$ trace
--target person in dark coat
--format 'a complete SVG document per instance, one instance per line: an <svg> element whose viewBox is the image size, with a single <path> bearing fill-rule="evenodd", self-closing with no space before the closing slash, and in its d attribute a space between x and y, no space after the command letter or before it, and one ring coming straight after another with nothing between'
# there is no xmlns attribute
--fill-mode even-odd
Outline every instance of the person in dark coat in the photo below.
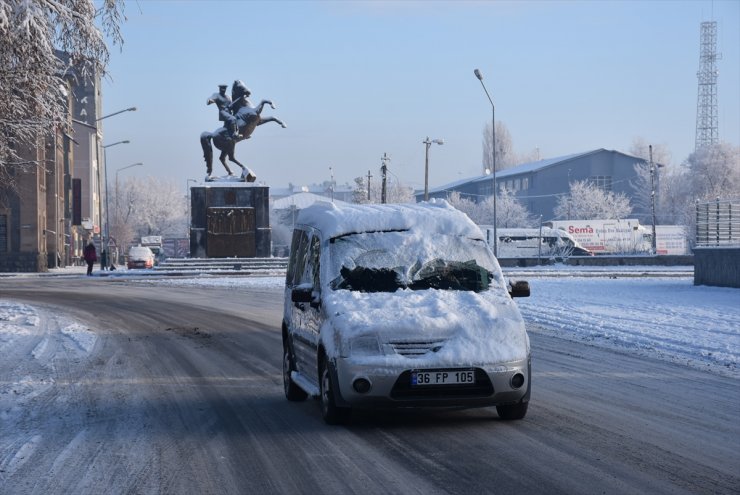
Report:
<svg viewBox="0 0 740 495"><path fill-rule="evenodd" d="M97 259L97 255L95 246L92 240L91 240L88 245L84 248L83 255L84 258L87 263L87 275L90 276L92 275L93 266Z"/></svg>

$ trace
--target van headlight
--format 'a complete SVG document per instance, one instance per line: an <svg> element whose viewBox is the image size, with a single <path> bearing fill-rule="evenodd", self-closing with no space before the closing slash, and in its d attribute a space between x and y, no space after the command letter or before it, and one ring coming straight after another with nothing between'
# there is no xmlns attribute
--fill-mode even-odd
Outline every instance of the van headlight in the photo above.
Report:
<svg viewBox="0 0 740 495"><path fill-rule="evenodd" d="M351 339L350 344L350 356L376 356L382 354L380 344L378 338L375 336L362 336Z"/></svg>

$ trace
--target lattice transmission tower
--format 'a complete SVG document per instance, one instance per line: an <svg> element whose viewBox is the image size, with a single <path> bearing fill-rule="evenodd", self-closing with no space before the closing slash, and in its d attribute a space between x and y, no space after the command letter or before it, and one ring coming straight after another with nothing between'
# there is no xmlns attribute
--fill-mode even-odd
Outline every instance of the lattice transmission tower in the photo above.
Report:
<svg viewBox="0 0 740 495"><path fill-rule="evenodd" d="M701 22L700 45L700 68L697 73L698 81L697 115L696 126L695 150L718 143L718 116L717 83L718 73L716 65L720 56L717 52L717 22L713 21Z"/></svg>

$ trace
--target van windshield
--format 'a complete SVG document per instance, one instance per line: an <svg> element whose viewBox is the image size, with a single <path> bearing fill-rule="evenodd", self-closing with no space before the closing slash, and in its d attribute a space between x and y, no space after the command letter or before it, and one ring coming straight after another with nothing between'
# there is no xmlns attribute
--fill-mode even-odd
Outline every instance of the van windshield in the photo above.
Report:
<svg viewBox="0 0 740 495"><path fill-rule="evenodd" d="M394 292L399 289L421 290L432 289L469 291L480 292L495 287L504 288L499 267L483 240L440 234L425 234L409 231L394 231L353 234L331 239L329 246L328 264L330 285L333 290L343 289L364 292Z"/></svg>

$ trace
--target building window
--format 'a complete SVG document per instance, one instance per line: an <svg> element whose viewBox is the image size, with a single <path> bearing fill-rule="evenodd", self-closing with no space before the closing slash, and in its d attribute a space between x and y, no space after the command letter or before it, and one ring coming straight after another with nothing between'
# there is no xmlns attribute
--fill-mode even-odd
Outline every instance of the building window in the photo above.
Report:
<svg viewBox="0 0 740 495"><path fill-rule="evenodd" d="M492 195L491 194L492 188L492 181L485 181L480 185L479 190L479 196L483 197Z"/></svg>
<svg viewBox="0 0 740 495"><path fill-rule="evenodd" d="M588 180L589 183L601 189L606 192L610 192L612 189L612 176L591 176Z"/></svg>
<svg viewBox="0 0 740 495"><path fill-rule="evenodd" d="M525 177L526 178L522 178L522 190L528 190L529 188L529 178Z"/></svg>

